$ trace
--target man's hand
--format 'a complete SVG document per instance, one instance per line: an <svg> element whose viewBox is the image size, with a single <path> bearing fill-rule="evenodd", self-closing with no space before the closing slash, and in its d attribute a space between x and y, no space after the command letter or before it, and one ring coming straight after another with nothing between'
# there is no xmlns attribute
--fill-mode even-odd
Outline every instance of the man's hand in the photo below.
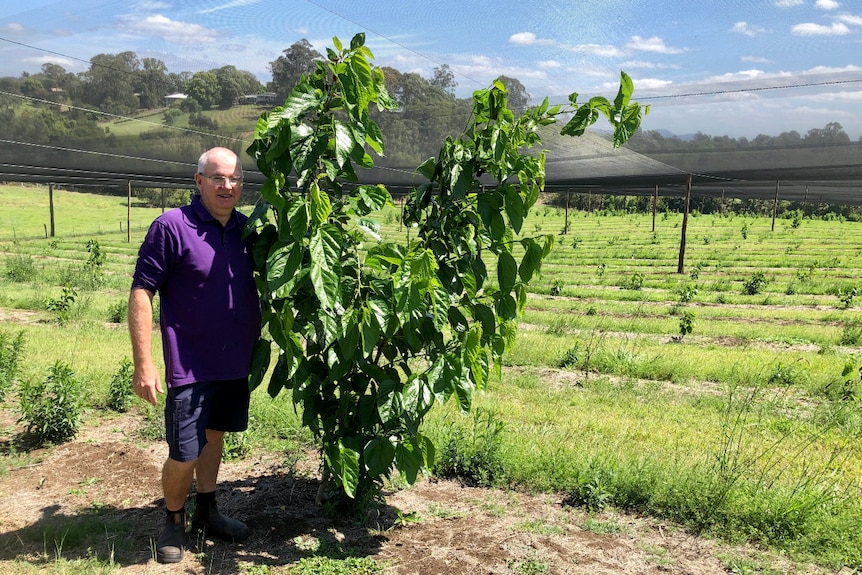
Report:
<svg viewBox="0 0 862 575"><path fill-rule="evenodd" d="M157 394L163 392L158 372L154 365L135 369L133 379L133 386L134 392L137 396L155 406L157 405Z"/></svg>

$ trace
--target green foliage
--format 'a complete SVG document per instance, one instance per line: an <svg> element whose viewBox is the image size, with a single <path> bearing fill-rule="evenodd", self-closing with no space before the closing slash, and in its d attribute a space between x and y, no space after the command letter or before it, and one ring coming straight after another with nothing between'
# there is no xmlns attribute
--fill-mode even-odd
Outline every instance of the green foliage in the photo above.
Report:
<svg viewBox="0 0 862 575"><path fill-rule="evenodd" d="M225 434L222 456L224 461L235 461L244 458L251 450L251 445L245 432L230 432Z"/></svg>
<svg viewBox="0 0 862 575"><path fill-rule="evenodd" d="M562 358L557 363L557 367L563 368L580 367L583 361L583 358L585 354L580 342L576 342L574 346L567 349Z"/></svg>
<svg viewBox="0 0 862 575"><path fill-rule="evenodd" d="M694 327L695 319L695 313L689 310L685 310L681 316L679 322L679 328L680 338L681 338L693 332Z"/></svg>
<svg viewBox="0 0 862 575"><path fill-rule="evenodd" d="M113 410L122 413L126 412L130 407L134 398L133 383L133 375L134 371L133 364L128 358L123 358L117 370L112 377L109 387L109 394L107 406Z"/></svg>
<svg viewBox="0 0 862 575"><path fill-rule="evenodd" d="M68 285L64 285L61 294L58 298L50 298L46 304L46 309L55 313L59 323L64 324L70 319L72 312L73 305L78 297L78 293L75 289Z"/></svg>
<svg viewBox="0 0 862 575"><path fill-rule="evenodd" d="M65 363L58 361L49 369L48 377L38 383L26 383L22 386L20 396L21 422L25 423L27 431L32 433L39 445L60 443L73 439L79 430L81 405L80 394L80 385L75 378L72 369Z"/></svg>
<svg viewBox="0 0 862 575"><path fill-rule="evenodd" d="M21 359L23 355L24 343L24 335L23 331L19 331L14 337L5 331L0 331L0 401L4 400L9 390L17 383L20 373Z"/></svg>
<svg viewBox="0 0 862 575"><path fill-rule="evenodd" d="M437 158L427 160L416 170L426 181L409 192L403 215L413 237L404 244L379 240L379 224L367 216L393 203L383 185L357 185L356 166L370 168L375 164L369 152L384 155L383 134L368 112L372 103L382 110L397 105L386 89L382 71L370 66L372 55L360 33L345 47L336 37L324 60L294 88L282 106L260 116L249 153L267 179L261 191L264 201L249 218L249 229L258 232L255 259L267 330L279 349L267 390L274 397L286 386L302 409L303 421L320 443L325 468L347 496L365 502L394 466L410 484L434 462L435 446L420 430L422 420L435 403L455 399L464 412L471 408L473 392L484 388L515 339L516 321L525 308L527 284L539 273L554 237L520 237L525 219L544 186L544 153L527 154L527 149L542 144L537 129L554 123L561 109L545 102L516 118L507 105L508 92L501 81L473 95L472 120L460 137L447 137ZM640 121L642 107L629 102L632 81L624 74L615 104L597 97L578 107L576 93L569 97L576 114L562 132L577 135L604 113L615 128L614 144L625 142ZM255 354L251 386L259 385L270 362L270 342L261 341ZM290 191L287 176L295 174L298 193ZM486 260L495 260L496 274L488 274ZM519 263L514 257L516 242L524 252ZM485 174L496 183L490 187L478 179Z"/></svg>
<svg viewBox="0 0 862 575"><path fill-rule="evenodd" d="M19 254L6 257L6 264L5 277L14 282L22 282L33 281L36 271L32 258L28 255Z"/></svg>
<svg viewBox="0 0 862 575"><path fill-rule="evenodd" d="M108 317L108 322L119 324L123 323L127 320L128 310L128 298L124 298L112 304L109 308Z"/></svg>
<svg viewBox="0 0 862 575"><path fill-rule="evenodd" d="M842 329L842 333L838 341L839 345L851 346L855 346L862 342L862 322L854 319L853 321L847 322Z"/></svg>
<svg viewBox="0 0 862 575"><path fill-rule="evenodd" d="M441 448L432 470L435 476L447 479L456 479L467 485L487 487L501 484L505 476L505 468L504 459L501 452L504 423L495 417L493 413L486 410L478 409L472 413L472 421L466 428L453 421L448 422L445 435L439 442Z"/></svg>
<svg viewBox="0 0 862 575"><path fill-rule="evenodd" d="M838 297L842 308L845 309L852 307L854 298L857 294L857 288L854 287L849 290L845 292L843 289L839 288L838 293Z"/></svg>
<svg viewBox="0 0 862 575"><path fill-rule="evenodd" d="M635 290L642 290L645 278L644 274L639 272L635 272L632 276L628 278L624 285L624 289Z"/></svg>
<svg viewBox="0 0 862 575"><path fill-rule="evenodd" d="M560 279L554 280L548 293L553 296L557 296L561 295L564 286L564 282Z"/></svg>
<svg viewBox="0 0 862 575"><path fill-rule="evenodd" d="M764 272L760 271L755 271L748 279L743 282L743 293L747 295L755 295L761 293L766 288L769 283L765 276Z"/></svg>
<svg viewBox="0 0 862 575"><path fill-rule="evenodd" d="M698 288L696 284L686 284L680 288L679 292L680 296L680 303L685 304L689 303L694 300L698 293Z"/></svg>

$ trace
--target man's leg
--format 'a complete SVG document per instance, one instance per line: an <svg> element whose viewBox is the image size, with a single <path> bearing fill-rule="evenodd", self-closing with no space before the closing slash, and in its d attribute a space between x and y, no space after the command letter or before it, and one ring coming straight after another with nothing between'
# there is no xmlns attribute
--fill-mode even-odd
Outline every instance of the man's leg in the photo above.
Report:
<svg viewBox="0 0 862 575"><path fill-rule="evenodd" d="M197 492L194 516L192 522L192 531L202 531L211 536L220 539L230 541L242 541L250 535L250 530L244 523L221 514L218 510L215 499L215 493L219 468L221 462L225 432L207 429L206 433L207 441L196 464L196 488Z"/></svg>
<svg viewBox="0 0 862 575"><path fill-rule="evenodd" d="M183 462L168 458L163 465L162 474L162 485L166 506L166 524L159 537L156 548L156 560L161 563L175 563L181 561L184 553L185 527L185 503L193 478L195 467L195 461Z"/></svg>
<svg viewBox="0 0 862 575"><path fill-rule="evenodd" d="M206 493L215 492L217 483L217 478L222 457L223 445L225 432L206 429L206 435L207 443L203 448L200 455L195 464L196 486L197 491Z"/></svg>

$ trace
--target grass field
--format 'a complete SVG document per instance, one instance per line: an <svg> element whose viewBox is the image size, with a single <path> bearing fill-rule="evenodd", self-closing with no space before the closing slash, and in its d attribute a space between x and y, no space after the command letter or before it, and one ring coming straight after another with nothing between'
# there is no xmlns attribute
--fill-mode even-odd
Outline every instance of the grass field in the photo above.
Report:
<svg viewBox="0 0 862 575"><path fill-rule="evenodd" d="M440 449L449 445L478 472L484 483L564 494L567 501L591 509L616 507L676 521L700 533L733 541L748 541L832 568L862 569L862 484L862 418L860 412L859 360L862 349L862 285L862 224L836 220L777 220L756 217L705 215L689 218L684 273L677 273L682 217L678 214L660 214L652 230L652 216L570 212L569 233L563 236L563 211L541 205L524 227L525 234L553 234L557 242L530 294L515 348L507 358L502 372L476 400L477 413L463 417L449 407L433 411L426 428ZM47 189L0 185L0 310L36 319L29 321L4 320L2 331L23 331L27 343L22 379L39 379L58 358L66 360L88 388L87 405L93 412L106 401L111 376L130 351L121 313L138 244L157 210L133 207L131 244L125 240L125 199L56 191L57 238L45 238ZM293 409L277 408L261 389L253 398L253 425L245 440L256 449L274 450L308 447ZM98 282L84 272L88 240L96 239L107 256ZM64 318L46 307L63 296L62 286L74 285L78 296ZM395 210L379 217L388 237L401 236ZM14 467L16 460L4 455L0 467Z"/></svg>

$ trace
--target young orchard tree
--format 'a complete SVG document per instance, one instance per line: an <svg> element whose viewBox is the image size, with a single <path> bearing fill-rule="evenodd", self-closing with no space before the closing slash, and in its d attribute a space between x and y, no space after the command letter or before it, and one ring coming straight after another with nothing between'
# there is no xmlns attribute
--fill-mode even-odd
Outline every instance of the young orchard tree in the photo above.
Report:
<svg viewBox="0 0 862 575"><path fill-rule="evenodd" d="M398 242L382 240L369 214L393 203L384 185L359 185L355 167L372 168L371 152L384 155L384 138L367 112L372 104L383 110L397 106L385 89L382 70L370 66L372 55L360 33L345 48L337 38L313 74L303 77L282 105L260 116L249 153L267 178L262 188L263 203L251 214L247 232L256 232L255 260L267 331L278 350L267 391L274 397L286 388L320 445L325 485L332 477L357 511L378 498L383 479L396 469L411 483L434 462L435 445L421 431L423 419L435 403L454 399L467 412L475 391L483 389L516 337L516 321L525 307L528 283L538 272L553 243L553 236L521 237L524 220L544 187L544 152L527 156L526 149L542 144L536 129L554 123L561 108L544 102L516 118L507 105L507 92L502 82L473 94L472 118L464 134L445 140L437 158L428 159L417 170L427 181L414 189L405 204L406 222L416 228L413 239ZM574 114L561 133L578 136L602 114L614 128L614 145L621 145L637 129L644 110L630 100L632 81L624 74L614 103L598 96L579 106L576 93L569 97ZM250 385L259 386L270 364L271 342L263 338L256 348ZM524 255L515 258L517 243Z"/></svg>

